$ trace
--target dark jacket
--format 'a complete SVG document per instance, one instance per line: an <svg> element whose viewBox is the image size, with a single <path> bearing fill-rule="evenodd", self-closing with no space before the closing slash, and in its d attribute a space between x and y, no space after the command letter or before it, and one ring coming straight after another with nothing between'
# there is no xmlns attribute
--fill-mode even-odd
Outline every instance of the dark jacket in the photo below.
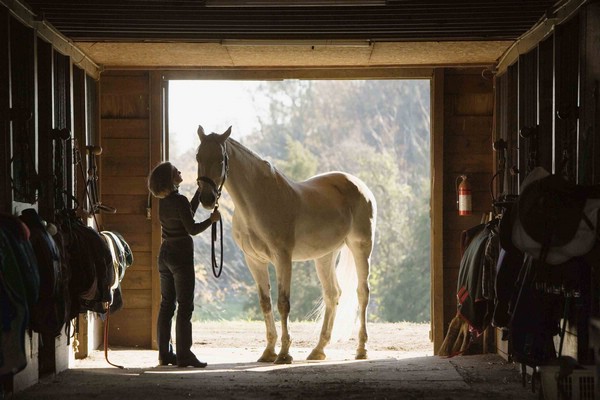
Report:
<svg viewBox="0 0 600 400"><path fill-rule="evenodd" d="M168 241L175 240L187 237L191 235L195 235L207 229L213 223L208 219L199 223L194 221L194 216L199 204L199 192L196 192L191 202L183 195L176 190L164 198L159 200L159 218L162 229L162 237L164 241Z"/></svg>

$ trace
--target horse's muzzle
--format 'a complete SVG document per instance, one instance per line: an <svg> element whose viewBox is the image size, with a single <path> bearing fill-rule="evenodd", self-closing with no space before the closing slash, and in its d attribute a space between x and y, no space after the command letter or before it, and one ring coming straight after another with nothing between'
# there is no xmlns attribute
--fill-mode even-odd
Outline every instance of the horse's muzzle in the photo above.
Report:
<svg viewBox="0 0 600 400"><path fill-rule="evenodd" d="M205 209L213 209L215 205L218 198L218 192L217 187L215 183L212 179L203 176L197 179L197 184L200 191L200 202Z"/></svg>

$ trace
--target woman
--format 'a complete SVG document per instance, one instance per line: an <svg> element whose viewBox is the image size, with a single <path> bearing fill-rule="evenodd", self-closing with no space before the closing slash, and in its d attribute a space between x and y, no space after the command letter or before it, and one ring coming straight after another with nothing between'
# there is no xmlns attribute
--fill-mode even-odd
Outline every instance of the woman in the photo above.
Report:
<svg viewBox="0 0 600 400"><path fill-rule="evenodd" d="M204 368L208 364L198 360L191 350L192 342L192 332L191 319L194 306L194 296L195 276L193 256L193 241L191 235L195 235L205 230L220 219L220 213L216 210L204 221L200 223L195 222L194 215L199 204L199 192L197 191L190 202L186 197L178 192L178 188L182 181L181 172L169 162L162 162L153 169L148 178L148 187L153 196L159 198L159 217L162 233L162 240L158 260L158 266L160 277L161 301L157 324L159 359L159 365L176 365L182 367ZM177 303L176 332L176 353L174 353L171 343L171 325Z"/></svg>

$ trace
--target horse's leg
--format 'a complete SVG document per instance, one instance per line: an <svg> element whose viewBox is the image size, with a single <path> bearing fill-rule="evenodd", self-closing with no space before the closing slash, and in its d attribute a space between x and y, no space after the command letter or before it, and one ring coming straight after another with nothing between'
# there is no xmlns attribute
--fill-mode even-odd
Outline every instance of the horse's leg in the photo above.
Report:
<svg viewBox="0 0 600 400"><path fill-rule="evenodd" d="M359 329L359 341L356 353L356 359L367 359L366 343L368 339L367 329L366 328L367 310L370 294L370 290L368 281L370 268L369 258L372 246L370 240L366 241L361 241L357 243L348 243L350 249L353 255L355 261L357 273L357 291L359 307L360 328Z"/></svg>
<svg viewBox="0 0 600 400"><path fill-rule="evenodd" d="M275 324L272 307L270 289L268 263L261 262L246 256L246 261L250 271L257 285L259 302L263 314L266 327L266 335L267 345L262 355L257 362L273 362L278 357L275 351L275 347L277 340L277 330Z"/></svg>
<svg viewBox="0 0 600 400"><path fill-rule="evenodd" d="M324 350L325 346L330 343L336 312L337 305L341 294L341 290L338 284L335 269L335 261L339 252L334 252L315 260L315 265L318 277L322 287L322 291L325 308L325 313L319 341L315 348L311 352L307 358L309 360L324 360L326 357Z"/></svg>
<svg viewBox="0 0 600 400"><path fill-rule="evenodd" d="M280 256L279 259L275 264L277 277L278 293L278 299L277 303L281 321L282 334L281 335L281 349L275 361L275 364L290 364L293 359L289 354L289 350L291 343L291 339L288 328L288 322L290 307L291 267L292 265L290 257L284 257L283 261Z"/></svg>

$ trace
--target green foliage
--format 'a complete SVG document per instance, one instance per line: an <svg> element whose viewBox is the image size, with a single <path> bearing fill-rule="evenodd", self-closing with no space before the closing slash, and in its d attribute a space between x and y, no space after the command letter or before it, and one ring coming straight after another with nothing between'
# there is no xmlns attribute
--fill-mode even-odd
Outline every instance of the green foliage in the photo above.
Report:
<svg viewBox="0 0 600 400"><path fill-rule="evenodd" d="M279 162L280 170L288 177L295 180L304 180L314 175L318 168L318 158L307 149L300 142L288 137L286 145L287 157Z"/></svg>
<svg viewBox="0 0 600 400"><path fill-rule="evenodd" d="M296 81L264 82L254 96L256 101L267 105L265 113L259 116L260 129L243 138L244 144L271 162L291 179L302 180L315 174L332 170L342 170L353 174L364 180L374 193L378 204L376 243L372 258L370 319L389 322L408 321L422 322L430 320L430 235L429 202L430 192L429 81L370 81ZM232 205L225 192L221 199L225 234L225 271L218 281L210 276L210 235L201 235L197 239L196 255L198 276L196 317L202 319L262 319L255 286L239 250L234 244L229 231ZM304 319L315 307L321 292L313 262L293 263L291 319ZM277 297L274 271L271 267L272 300L275 311ZM177 165L185 160L195 168L193 153L184 155Z"/></svg>

